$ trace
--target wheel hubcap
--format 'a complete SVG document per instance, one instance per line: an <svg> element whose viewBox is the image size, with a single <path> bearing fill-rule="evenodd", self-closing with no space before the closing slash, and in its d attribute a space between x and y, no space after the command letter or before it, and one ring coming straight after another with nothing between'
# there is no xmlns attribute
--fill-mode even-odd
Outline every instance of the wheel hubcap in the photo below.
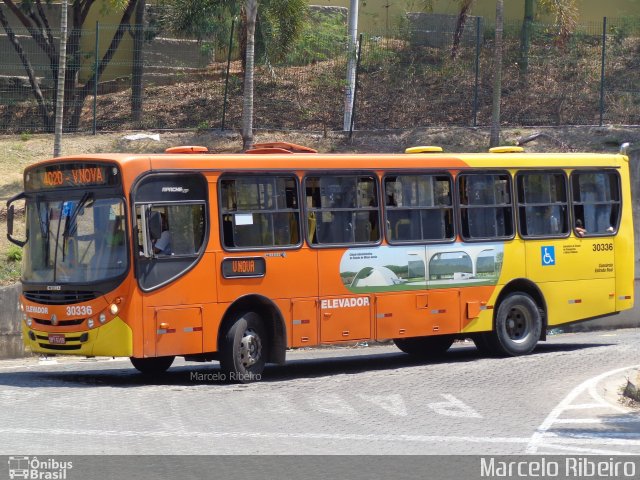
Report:
<svg viewBox="0 0 640 480"><path fill-rule="evenodd" d="M244 367L249 367L255 364L259 359L261 355L261 342L260 338L253 329L247 329L244 333L240 343L239 356L240 360Z"/></svg>
<svg viewBox="0 0 640 480"><path fill-rule="evenodd" d="M532 329L532 318L527 310L519 307L515 307L510 310L505 323L506 333L511 340L517 343L521 343L526 340Z"/></svg>

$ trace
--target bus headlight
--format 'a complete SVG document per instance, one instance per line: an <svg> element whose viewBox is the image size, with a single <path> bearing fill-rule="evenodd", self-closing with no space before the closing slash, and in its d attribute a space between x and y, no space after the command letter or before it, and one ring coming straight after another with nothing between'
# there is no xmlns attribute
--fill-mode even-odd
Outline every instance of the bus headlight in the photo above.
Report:
<svg viewBox="0 0 640 480"><path fill-rule="evenodd" d="M31 327L33 322L32 319L33 318L27 317L26 319L26 323L28 327Z"/></svg>
<svg viewBox="0 0 640 480"><path fill-rule="evenodd" d="M90 317L87 321L87 322L89 329L92 329L94 326L94 320L91 318Z"/></svg>
<svg viewBox="0 0 640 480"><path fill-rule="evenodd" d="M117 305L115 304L111 304L110 307L110 311L112 315L116 315L118 313L119 309Z"/></svg>
<svg viewBox="0 0 640 480"><path fill-rule="evenodd" d="M99 318L99 322L102 324L104 324L106 320L106 315L104 313L100 313Z"/></svg>

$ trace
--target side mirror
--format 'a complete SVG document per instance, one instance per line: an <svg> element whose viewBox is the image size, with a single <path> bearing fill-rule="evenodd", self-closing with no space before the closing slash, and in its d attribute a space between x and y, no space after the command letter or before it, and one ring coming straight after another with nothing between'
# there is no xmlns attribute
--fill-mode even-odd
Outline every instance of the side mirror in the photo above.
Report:
<svg viewBox="0 0 640 480"><path fill-rule="evenodd" d="M28 239L26 235L24 240L17 239L13 237L14 231L14 223L16 212L14 202L22 200L24 201L25 195L24 193L20 193L7 201L7 239L11 242L21 247L25 245Z"/></svg>

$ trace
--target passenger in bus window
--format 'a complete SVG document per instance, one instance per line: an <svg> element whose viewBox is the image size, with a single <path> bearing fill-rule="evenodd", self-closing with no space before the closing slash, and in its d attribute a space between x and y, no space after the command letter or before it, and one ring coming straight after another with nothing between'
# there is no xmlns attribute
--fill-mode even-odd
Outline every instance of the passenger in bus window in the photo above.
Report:
<svg viewBox="0 0 640 480"><path fill-rule="evenodd" d="M167 255L171 255L171 237L166 216L166 214L160 212L161 221L162 225L162 229L160 237L152 242L153 246L154 253L158 254Z"/></svg>
<svg viewBox="0 0 640 480"><path fill-rule="evenodd" d="M586 229L583 227L583 223L581 219L576 219L575 224L575 231L577 236L582 237L587 233Z"/></svg>

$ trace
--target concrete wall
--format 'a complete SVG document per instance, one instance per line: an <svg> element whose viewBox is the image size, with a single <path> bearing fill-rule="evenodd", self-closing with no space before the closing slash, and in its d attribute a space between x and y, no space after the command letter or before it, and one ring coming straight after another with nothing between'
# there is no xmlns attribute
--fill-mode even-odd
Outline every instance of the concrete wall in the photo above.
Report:
<svg viewBox="0 0 640 480"><path fill-rule="evenodd" d="M18 307L19 294L21 290L19 285L0 288L0 305L3 305L0 309L0 358L17 358L25 355L21 336L20 313Z"/></svg>

